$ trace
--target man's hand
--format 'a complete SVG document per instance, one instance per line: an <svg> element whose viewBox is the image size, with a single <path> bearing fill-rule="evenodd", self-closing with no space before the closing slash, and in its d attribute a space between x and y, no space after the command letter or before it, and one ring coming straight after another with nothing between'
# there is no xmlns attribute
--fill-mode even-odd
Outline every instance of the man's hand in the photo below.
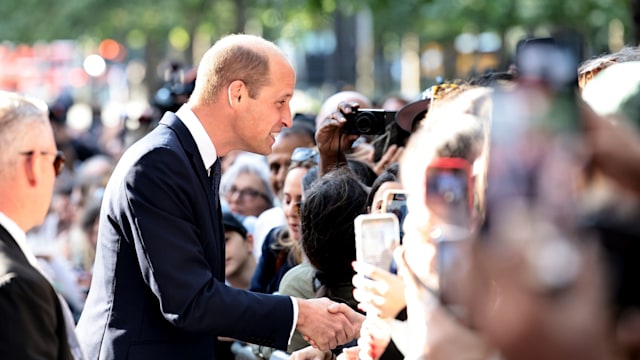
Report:
<svg viewBox="0 0 640 360"><path fill-rule="evenodd" d="M399 277L384 270L368 264L356 261L352 264L357 273L353 278L354 292L354 297L359 303L360 308L368 313L373 312L377 313L382 318L395 318L402 309L406 307L406 302L404 292L405 286L403 280Z"/></svg>
<svg viewBox="0 0 640 360"><path fill-rule="evenodd" d="M311 345L323 351L329 350L353 340L359 332L362 321L358 316L353 314L358 314L343 304L337 304L326 298L305 300L297 298L299 310L298 319L296 328L305 338Z"/></svg>

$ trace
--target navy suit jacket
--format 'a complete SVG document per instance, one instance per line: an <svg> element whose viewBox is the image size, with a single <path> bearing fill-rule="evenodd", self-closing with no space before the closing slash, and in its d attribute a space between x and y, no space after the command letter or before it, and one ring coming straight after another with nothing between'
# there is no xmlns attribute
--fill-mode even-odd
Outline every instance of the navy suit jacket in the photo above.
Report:
<svg viewBox="0 0 640 360"><path fill-rule="evenodd" d="M54 289L43 275L31 265L17 243L4 228L0 225L0 359L72 359L67 337L64 318L58 296Z"/></svg>
<svg viewBox="0 0 640 360"><path fill-rule="evenodd" d="M118 163L108 183L101 208L98 245L91 288L77 328L78 337L88 359L215 359L216 336L224 336L286 350L293 320L293 307L289 297L258 294L232 288L224 284L225 249L221 217L214 198L214 193L195 142L185 125L172 113L167 113L155 129L128 149Z"/></svg>

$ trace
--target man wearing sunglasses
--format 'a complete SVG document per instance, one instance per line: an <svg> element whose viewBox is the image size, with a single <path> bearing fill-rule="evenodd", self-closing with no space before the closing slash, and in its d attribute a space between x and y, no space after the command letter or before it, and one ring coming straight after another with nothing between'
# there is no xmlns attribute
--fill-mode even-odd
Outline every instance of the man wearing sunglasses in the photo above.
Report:
<svg viewBox="0 0 640 360"><path fill-rule="evenodd" d="M57 293L40 270L37 259L27 246L25 233L44 221L52 198L54 183L64 164L64 156L57 150L46 105L42 102L9 92L0 92L0 331L0 354L6 359L83 359L82 352L75 337L74 324L67 304Z"/></svg>

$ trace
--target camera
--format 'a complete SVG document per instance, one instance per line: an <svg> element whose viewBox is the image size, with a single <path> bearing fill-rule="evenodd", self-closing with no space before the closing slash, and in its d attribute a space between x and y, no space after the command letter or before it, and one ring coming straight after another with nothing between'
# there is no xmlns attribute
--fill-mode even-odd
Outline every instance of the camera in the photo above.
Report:
<svg viewBox="0 0 640 360"><path fill-rule="evenodd" d="M385 133L387 125L395 121L396 111L387 111L380 109L356 109L355 111L349 114L345 114L347 121L343 128L343 134L369 135L379 135Z"/></svg>
<svg viewBox="0 0 640 360"><path fill-rule="evenodd" d="M162 114L167 111L175 112L185 103L193 91L195 86L196 68L188 69L177 63L171 63L166 71L164 78L165 82L160 89L158 89L154 96L153 102Z"/></svg>

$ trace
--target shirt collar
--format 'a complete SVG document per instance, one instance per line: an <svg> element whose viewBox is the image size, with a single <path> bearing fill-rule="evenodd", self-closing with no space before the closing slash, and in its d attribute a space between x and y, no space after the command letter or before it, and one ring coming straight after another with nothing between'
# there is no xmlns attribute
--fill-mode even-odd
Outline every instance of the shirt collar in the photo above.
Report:
<svg viewBox="0 0 640 360"><path fill-rule="evenodd" d="M209 137L203 125L187 104L183 104L176 113L178 117L188 129L195 142L203 161L204 169L210 169L217 159L217 153L214 145L212 141Z"/></svg>

